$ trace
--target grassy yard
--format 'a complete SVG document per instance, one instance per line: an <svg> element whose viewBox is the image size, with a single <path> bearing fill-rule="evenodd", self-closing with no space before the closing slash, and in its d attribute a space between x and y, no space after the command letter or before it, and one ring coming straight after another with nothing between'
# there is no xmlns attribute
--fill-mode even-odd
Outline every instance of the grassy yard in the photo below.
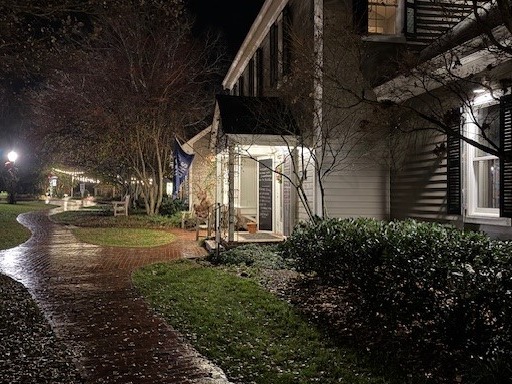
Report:
<svg viewBox="0 0 512 384"><path fill-rule="evenodd" d="M149 216L145 214L135 214L127 216L118 216L114 217L112 212L106 209L105 210L82 209L75 211L67 211L50 216L52 221L59 224L72 225L82 227L100 227L105 228L112 227L135 228L156 228L160 229L173 227L174 223L169 218L162 216Z"/></svg>
<svg viewBox="0 0 512 384"><path fill-rule="evenodd" d="M112 212L105 210L97 210L85 209L83 210L62 212L51 216L52 221L59 224L76 226L72 231L78 239L84 242L103 246L120 247L152 247L164 245L174 241L177 237L165 230L171 228L172 226L165 217L158 216L152 217L145 215L113 216Z"/></svg>
<svg viewBox="0 0 512 384"><path fill-rule="evenodd" d="M334 346L318 330L299 315L291 305L279 299L250 279L242 278L217 268L206 267L190 261L182 261L172 263L151 265L135 272L133 278L135 285L146 297L157 311L167 318L169 323L184 334L202 354L211 359L225 371L231 381L238 383L333 383L385 383L384 379L372 375L351 352Z"/></svg>
<svg viewBox="0 0 512 384"><path fill-rule="evenodd" d="M73 229L73 232L80 241L101 246L124 247L133 247L138 248L158 246L167 244L174 241L176 237L171 233L161 230L142 228L100 228L82 227Z"/></svg>
<svg viewBox="0 0 512 384"><path fill-rule="evenodd" d="M32 233L26 228L17 222L16 218L19 214L31 211L46 209L53 207L45 204L44 202L36 201L27 202L23 201L15 204L10 204L2 201L0 204L0 228L2 228L0 235L0 249L6 249L14 247L28 240Z"/></svg>

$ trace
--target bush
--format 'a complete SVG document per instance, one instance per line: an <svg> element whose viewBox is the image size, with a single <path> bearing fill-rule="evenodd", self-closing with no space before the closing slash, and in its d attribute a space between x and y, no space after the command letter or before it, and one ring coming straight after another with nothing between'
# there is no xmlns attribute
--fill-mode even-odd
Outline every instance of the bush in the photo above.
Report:
<svg viewBox="0 0 512 384"><path fill-rule="evenodd" d="M271 245L264 245L248 244L246 245L242 245L220 253L218 256L214 254L208 256L208 260L214 264L229 265L244 265L258 268L271 269L285 269L288 265L278 250L277 246Z"/></svg>
<svg viewBox="0 0 512 384"><path fill-rule="evenodd" d="M164 196L159 212L161 215L166 216L173 216L175 213L188 210L188 206L181 200L177 199L172 199L172 198L168 196Z"/></svg>
<svg viewBox="0 0 512 384"><path fill-rule="evenodd" d="M483 370L497 367L494 372L479 372L478 376L497 377L503 374L503 364L507 373L512 371L512 243L492 240L483 234L460 231L452 227L435 223L422 223L411 220L386 223L371 219L328 219L299 225L282 247L285 256L295 260L298 271L314 274L331 284L347 286L354 295L355 318L351 320L357 327L366 329L381 350L399 347L403 358L419 357L424 361L441 360L445 370L453 370L455 365L469 367L475 372L476 361Z"/></svg>

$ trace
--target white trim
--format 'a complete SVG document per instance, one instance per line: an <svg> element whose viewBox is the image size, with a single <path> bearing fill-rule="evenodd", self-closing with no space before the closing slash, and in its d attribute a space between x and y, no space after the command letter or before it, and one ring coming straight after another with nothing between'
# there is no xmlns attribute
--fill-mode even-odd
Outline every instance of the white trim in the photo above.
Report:
<svg viewBox="0 0 512 384"><path fill-rule="evenodd" d="M374 88L374 91L379 101L386 100L391 100L397 102L402 102L430 91L445 86L445 83L436 81L435 78L443 78L443 76L449 76L448 80L456 77L461 78L465 78L471 75L482 72L490 66L495 66L509 61L511 58L504 54L500 55L485 48L477 51L473 51L475 46L479 45L481 37L477 37L456 48L447 51L427 61L420 65L407 76L403 75L398 76L387 82ZM493 32L503 37L499 39L502 43L511 37L505 35L504 27L501 26L494 29ZM455 66L456 57L459 57L460 65ZM447 69L447 65L456 67ZM425 77L425 73L432 74Z"/></svg>
<svg viewBox="0 0 512 384"><path fill-rule="evenodd" d="M288 0L266 0L250 29L235 57L222 83L224 89L232 90L232 89L245 69L247 64L261 44L268 32L271 26L277 19L288 2Z"/></svg>
<svg viewBox="0 0 512 384"><path fill-rule="evenodd" d="M466 142L464 146L465 154L465 188L467 192L467 199L466 204L467 210L466 223L468 219L479 217L479 218L496 219L500 218L500 208L488 208L478 207L477 194L478 188L477 181L475 177L475 162L479 161L494 160L498 157L490 155L477 156L477 148ZM463 133L472 139L478 140L476 137L478 128L473 118L473 114L466 109L463 113L466 115ZM479 109L498 104L498 101L489 99L485 94L476 99L480 99L470 107Z"/></svg>
<svg viewBox="0 0 512 384"><path fill-rule="evenodd" d="M193 151L194 151L193 146L196 142L205 136L212 131L212 125L209 125L209 126L201 131L182 145L187 145Z"/></svg>
<svg viewBox="0 0 512 384"><path fill-rule="evenodd" d="M501 217L488 217L479 215L476 215L472 216L468 216L464 219L465 223L474 224L486 225L503 226L508 226L508 227L512 226L512 220L511 218Z"/></svg>

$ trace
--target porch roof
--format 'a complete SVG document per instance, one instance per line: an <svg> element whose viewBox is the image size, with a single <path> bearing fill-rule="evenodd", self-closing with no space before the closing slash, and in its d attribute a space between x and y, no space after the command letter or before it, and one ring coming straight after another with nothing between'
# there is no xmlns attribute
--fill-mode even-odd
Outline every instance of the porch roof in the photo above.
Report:
<svg viewBox="0 0 512 384"><path fill-rule="evenodd" d="M284 103L279 97L256 97L223 95L216 95L220 121L223 133L230 134L279 135L296 135L298 132L298 128L289 108Z"/></svg>

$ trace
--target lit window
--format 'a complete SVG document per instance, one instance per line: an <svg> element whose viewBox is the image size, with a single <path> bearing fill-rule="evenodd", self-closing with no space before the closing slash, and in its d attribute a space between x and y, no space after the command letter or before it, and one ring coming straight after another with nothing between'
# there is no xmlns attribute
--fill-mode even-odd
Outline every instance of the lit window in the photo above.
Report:
<svg viewBox="0 0 512 384"><path fill-rule="evenodd" d="M368 2L368 32L374 34L397 34L396 28L397 4L397 0L391 0L371 1Z"/></svg>
<svg viewBox="0 0 512 384"><path fill-rule="evenodd" d="M500 162L497 157L473 146L469 146L468 151L468 202L469 214L477 214L499 216L500 198ZM492 143L499 147L500 128L499 103L492 105L482 106L475 110L474 116L468 120L468 134L470 138L488 147L492 147Z"/></svg>

